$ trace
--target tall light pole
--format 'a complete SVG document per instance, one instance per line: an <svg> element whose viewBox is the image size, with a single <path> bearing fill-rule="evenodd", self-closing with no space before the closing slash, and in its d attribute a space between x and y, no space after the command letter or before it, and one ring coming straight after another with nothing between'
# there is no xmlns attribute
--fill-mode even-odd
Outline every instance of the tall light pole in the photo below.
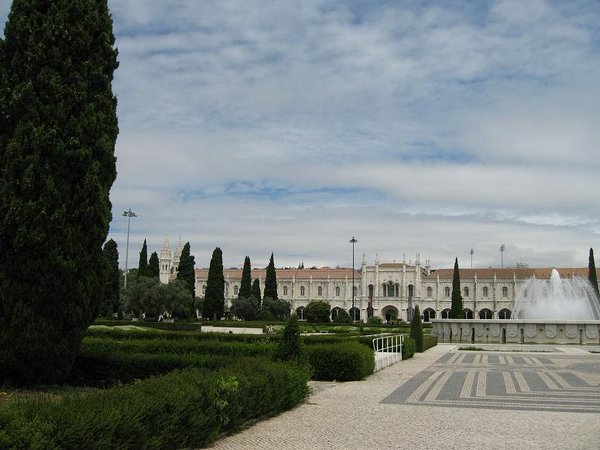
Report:
<svg viewBox="0 0 600 450"><path fill-rule="evenodd" d="M353 323L356 319L355 302L355 261L354 259L355 245L358 241L354 237L349 241L352 245L352 266L353 270L352 275L352 313Z"/></svg>
<svg viewBox="0 0 600 450"><path fill-rule="evenodd" d="M501 268L503 268L503 253L505 250L505 246L503 243L500 247L501 257Z"/></svg>
<svg viewBox="0 0 600 450"><path fill-rule="evenodd" d="M473 260L474 250L472 247L470 251L471 261L471 269L473 269Z"/></svg>
<svg viewBox="0 0 600 450"><path fill-rule="evenodd" d="M124 289L128 288L127 287L128 264L128 249L129 243L130 225L130 221L132 217L137 217L136 213L135 213L129 208L128 210L123 212L122 216L127 217L128 219L127 235L126 248L125 275L124 273Z"/></svg>

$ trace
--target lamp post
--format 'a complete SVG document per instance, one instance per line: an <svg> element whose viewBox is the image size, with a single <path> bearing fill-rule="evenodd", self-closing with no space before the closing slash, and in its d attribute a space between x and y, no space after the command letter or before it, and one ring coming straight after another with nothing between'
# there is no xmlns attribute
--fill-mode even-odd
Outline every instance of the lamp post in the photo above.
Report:
<svg viewBox="0 0 600 450"><path fill-rule="evenodd" d="M471 269L473 269L473 260L474 250L472 247L470 251L471 261Z"/></svg>
<svg viewBox="0 0 600 450"><path fill-rule="evenodd" d="M352 314L353 322L356 320L355 301L355 263L354 257L355 245L358 241L354 237L349 241L352 245L352 266L353 270L352 275Z"/></svg>
<svg viewBox="0 0 600 450"><path fill-rule="evenodd" d="M128 251L129 241L130 225L130 221L132 217L137 217L136 213L135 213L129 208L128 210L123 212L122 216L127 217L128 219L127 235L126 248L125 275L124 273L124 289L128 288L127 287L128 264Z"/></svg>
<svg viewBox="0 0 600 450"><path fill-rule="evenodd" d="M500 247L501 257L501 268L503 268L503 253L505 250L505 246L503 243Z"/></svg>

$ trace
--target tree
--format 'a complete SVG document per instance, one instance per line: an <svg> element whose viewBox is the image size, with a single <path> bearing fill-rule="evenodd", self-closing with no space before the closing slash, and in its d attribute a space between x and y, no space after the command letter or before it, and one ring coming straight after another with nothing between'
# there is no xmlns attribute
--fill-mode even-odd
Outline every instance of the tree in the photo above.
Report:
<svg viewBox="0 0 600 450"><path fill-rule="evenodd" d="M283 320L289 316L291 311L291 307L290 303L281 299L274 300L268 297L264 297L262 304L262 310L271 312L274 318L278 320Z"/></svg>
<svg viewBox="0 0 600 450"><path fill-rule="evenodd" d="M190 245L188 241L184 246L181 253L178 268L177 279L182 280L186 285L191 294L192 302L195 297L195 258L190 253Z"/></svg>
<svg viewBox="0 0 600 450"><path fill-rule="evenodd" d="M595 261L594 257L593 248L590 248L589 257L588 274L588 278L596 295L596 297L600 302L600 295L597 277L597 274L595 266Z"/></svg>
<svg viewBox="0 0 600 450"><path fill-rule="evenodd" d="M297 317L294 313L288 319L281 338L278 343L277 350L276 349L275 359L283 361L295 360L298 361L306 361L307 357L305 348L300 336L300 330Z"/></svg>
<svg viewBox="0 0 600 450"><path fill-rule="evenodd" d="M114 149L118 131L115 96L112 91L113 74L118 65L111 19L106 0L52 1L14 0L5 29L4 40L0 40L0 248L0 383L58 383L69 374L85 331L94 319L108 268L102 257L102 246L106 238L111 217L110 189L116 177Z"/></svg>
<svg viewBox="0 0 600 450"><path fill-rule="evenodd" d="M413 317L411 321L410 330L410 337L415 341L416 347L417 352L423 352L423 332L421 319L420 314L419 306L415 306Z"/></svg>
<svg viewBox="0 0 600 450"><path fill-rule="evenodd" d="M141 251L140 252L138 270L138 277L147 277L148 275L148 266L147 247L147 243L145 238L143 244Z"/></svg>
<svg viewBox="0 0 600 450"><path fill-rule="evenodd" d="M308 322L321 323L330 323L330 306L327 302L321 301L311 301L305 308L304 312L304 316Z"/></svg>
<svg viewBox="0 0 600 450"><path fill-rule="evenodd" d="M249 298L252 294L251 264L250 259L247 255L245 258L242 274L240 288L238 298Z"/></svg>
<svg viewBox="0 0 600 450"><path fill-rule="evenodd" d="M256 320L260 312L258 302L254 297L250 296L251 297L239 297L232 300L231 308L231 312L237 317L243 320L251 321L252 320Z"/></svg>
<svg viewBox="0 0 600 450"><path fill-rule="evenodd" d="M151 278L159 278L160 276L160 271L159 258L157 252L153 252L150 257L149 260L147 270L147 276Z"/></svg>
<svg viewBox="0 0 600 450"><path fill-rule="evenodd" d="M269 297L274 300L278 299L277 287L276 272L274 261L273 252L270 257L270 261L266 269L265 285L263 295L264 298Z"/></svg>
<svg viewBox="0 0 600 450"><path fill-rule="evenodd" d="M222 251L218 246L213 252L210 263L208 274L202 315L206 319L211 319L215 317L219 319L223 316L225 307L224 294L224 281L222 257Z"/></svg>
<svg viewBox="0 0 600 450"><path fill-rule="evenodd" d="M463 319L464 317L463 298L461 293L460 282L460 278L458 262L458 257L455 260L453 275L453 279L451 299L451 303L450 318L457 319Z"/></svg>
<svg viewBox="0 0 600 450"><path fill-rule="evenodd" d="M131 312L135 316L140 316L143 312L148 317L156 318L161 314L166 312L178 318L185 319L190 318L190 293L185 283L180 280L174 280L167 284L161 284L157 278L152 278L142 277L136 284L124 291L123 296L123 302L127 310Z"/></svg>
<svg viewBox="0 0 600 450"><path fill-rule="evenodd" d="M352 319L349 313L345 310L340 308L334 320L334 323L339 324L352 324Z"/></svg>
<svg viewBox="0 0 600 450"><path fill-rule="evenodd" d="M118 245L112 238L104 244L103 255L110 268L107 274L107 277L103 291L103 299L99 309L99 313L104 316L112 316L113 313L119 311L120 301L120 279Z"/></svg>
<svg viewBox="0 0 600 450"><path fill-rule="evenodd" d="M260 282L259 279L255 279L252 285L251 291L251 295L257 299L260 307L262 297L261 296Z"/></svg>

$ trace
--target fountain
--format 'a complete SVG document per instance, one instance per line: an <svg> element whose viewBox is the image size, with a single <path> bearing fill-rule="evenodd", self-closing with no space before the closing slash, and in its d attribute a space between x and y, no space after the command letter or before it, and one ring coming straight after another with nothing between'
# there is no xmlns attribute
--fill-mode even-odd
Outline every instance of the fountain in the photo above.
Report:
<svg viewBox="0 0 600 450"><path fill-rule="evenodd" d="M513 317L515 319L552 320L600 320L600 304L596 298L593 289L588 280L578 277L562 280L558 271L553 269L549 280L538 279L534 277L527 280L515 299Z"/></svg>
<svg viewBox="0 0 600 450"><path fill-rule="evenodd" d="M526 344L534 343L555 344L591 344L600 345L600 304L588 280L576 277L562 280L557 270L553 269L549 279L529 278L514 299L512 319L445 319L432 321L432 334L437 335L440 342L505 344L509 343Z"/></svg>

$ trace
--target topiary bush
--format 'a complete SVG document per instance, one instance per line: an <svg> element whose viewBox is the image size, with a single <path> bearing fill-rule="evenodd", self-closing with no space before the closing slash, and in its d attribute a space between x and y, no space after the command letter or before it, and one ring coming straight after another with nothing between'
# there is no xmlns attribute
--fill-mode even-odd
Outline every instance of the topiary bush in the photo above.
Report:
<svg viewBox="0 0 600 450"><path fill-rule="evenodd" d="M300 336L300 332L297 317L294 313L289 318L278 343L275 353L275 360L287 361L291 360L306 361L306 351Z"/></svg>
<svg viewBox="0 0 600 450"><path fill-rule="evenodd" d="M373 350L356 342L345 342L334 344L319 344L307 347L309 358L313 371L313 379L330 381L334 380L341 381L346 381L361 380L372 373L375 365Z"/></svg>
<svg viewBox="0 0 600 450"><path fill-rule="evenodd" d="M410 336L415 342L417 352L424 352L423 345L423 332L421 320L420 315L420 310L418 304L415 308L412 320L411 321Z"/></svg>
<svg viewBox="0 0 600 450"><path fill-rule="evenodd" d="M416 351L416 346L415 342L412 338L408 336L404 336L402 347L402 359L405 360L410 358L413 357Z"/></svg>

